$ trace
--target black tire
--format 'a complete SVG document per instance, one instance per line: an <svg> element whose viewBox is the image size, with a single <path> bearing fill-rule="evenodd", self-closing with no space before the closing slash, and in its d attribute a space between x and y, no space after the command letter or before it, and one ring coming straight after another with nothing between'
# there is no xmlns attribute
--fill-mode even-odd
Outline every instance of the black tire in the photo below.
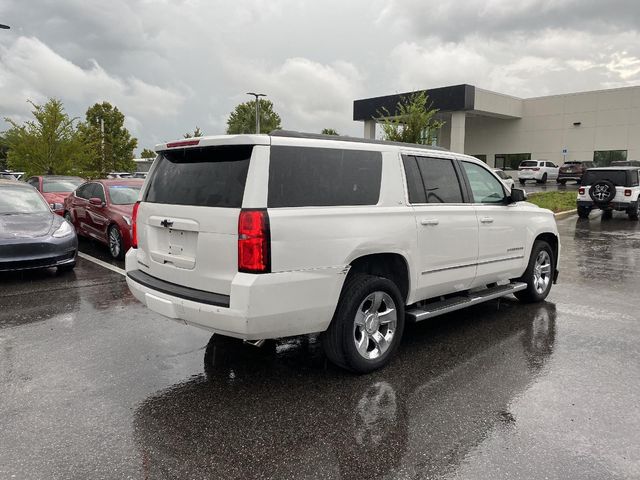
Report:
<svg viewBox="0 0 640 480"><path fill-rule="evenodd" d="M527 288L521 291L515 293L516 298L524 303L535 303L543 301L548 295L551 289L555 268L555 260L553 251L550 245L546 242L542 240L538 240L534 243L528 265L523 275L517 280L527 284ZM543 288L537 283L537 270L536 265L542 252L546 252L548 259L549 269L545 276L546 282Z"/></svg>
<svg viewBox="0 0 640 480"><path fill-rule="evenodd" d="M614 183L608 180L600 180L593 184L589 189L589 195L596 205L601 206L605 206L609 204L614 198L616 194L616 188Z"/></svg>
<svg viewBox="0 0 640 480"><path fill-rule="evenodd" d="M565 180L557 180L557 183L563 186L566 186L567 181Z"/></svg>
<svg viewBox="0 0 640 480"><path fill-rule="evenodd" d="M539 181L537 180L536 182L540 184L546 184L547 182L547 175L545 172L542 177Z"/></svg>
<svg viewBox="0 0 640 480"><path fill-rule="evenodd" d="M591 207L578 206L577 209L577 213L579 218L583 218L584 219L589 218L589 215L591 211Z"/></svg>
<svg viewBox="0 0 640 480"><path fill-rule="evenodd" d="M404 328L404 303L399 290L393 282L385 278L361 273L356 273L349 277L343 287L339 302L328 330L322 334L323 347L328 358L332 363L356 373L367 373L381 368L387 364L399 346ZM375 358L365 358L355 345L359 334L366 354L375 355L378 343L363 335L369 335L369 327L375 331L371 335L380 334L380 328L385 329L387 334L391 333L390 341L382 343L387 348ZM391 324L382 324L378 318L378 314L392 309L389 307L395 307L395 329ZM370 311L375 305L367 299L371 296L375 297L377 293L388 296L380 300L378 309ZM356 319L359 311L365 320L360 331L356 327ZM369 323L367 319L371 319L374 314L373 322ZM393 305L387 304L389 298ZM372 346L372 351L367 350Z"/></svg>
<svg viewBox="0 0 640 480"><path fill-rule="evenodd" d="M112 225L108 230L108 246L111 257L115 259L120 260L124 258L125 252L124 252L122 236L119 229L116 225Z"/></svg>
<svg viewBox="0 0 640 480"><path fill-rule="evenodd" d="M634 221L638 221L640 217L640 197L639 197L637 202L636 203L636 207L633 207L629 208L627 212L630 220Z"/></svg>
<svg viewBox="0 0 640 480"><path fill-rule="evenodd" d="M526 181L525 183L525 180L519 180L520 185L525 185Z"/></svg>
<svg viewBox="0 0 640 480"><path fill-rule="evenodd" d="M72 271L75 267L76 266L76 262L75 261L72 263L67 265L59 266L57 268L57 272L60 273L68 272Z"/></svg>

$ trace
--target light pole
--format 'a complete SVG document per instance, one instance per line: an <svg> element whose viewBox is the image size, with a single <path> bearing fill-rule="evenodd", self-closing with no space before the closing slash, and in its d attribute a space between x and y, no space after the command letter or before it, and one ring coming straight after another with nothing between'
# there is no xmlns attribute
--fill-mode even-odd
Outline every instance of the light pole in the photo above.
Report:
<svg viewBox="0 0 640 480"><path fill-rule="evenodd" d="M260 134L260 116L259 97L265 97L268 95L264 94L249 92L247 92L248 95L251 95L255 97L256 101L256 134Z"/></svg>

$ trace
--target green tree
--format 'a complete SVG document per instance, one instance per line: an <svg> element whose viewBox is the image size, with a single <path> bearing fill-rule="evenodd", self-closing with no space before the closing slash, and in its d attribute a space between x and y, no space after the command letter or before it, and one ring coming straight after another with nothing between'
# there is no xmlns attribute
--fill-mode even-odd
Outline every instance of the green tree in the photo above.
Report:
<svg viewBox="0 0 640 480"><path fill-rule="evenodd" d="M31 101L27 101L33 106L32 112L34 119L20 124L9 118L4 119L12 126L4 134L5 141L8 146L7 162L9 167L15 170L26 172L27 176L41 174L64 174L75 173L86 160L88 153L76 126L76 120L68 116L61 101L56 99L50 99L43 105L38 105Z"/></svg>
<svg viewBox="0 0 640 480"><path fill-rule="evenodd" d="M253 100L237 105L227 121L227 134L242 134L255 133L256 115L255 109L256 105L255 100ZM270 100L264 99L259 99L260 115L260 133L268 133L274 130L281 129L281 117L273 110L273 104Z"/></svg>
<svg viewBox="0 0 640 480"><path fill-rule="evenodd" d="M184 138L192 138L201 137L205 134L198 128L200 127L196 126L194 132L192 133L188 132L183 135Z"/></svg>
<svg viewBox="0 0 640 480"><path fill-rule="evenodd" d="M86 121L79 125L79 129L91 152L90 157L84 168L88 176L102 176L111 171L135 171L135 163L132 156L137 145L137 139L132 137L130 133L124 126L125 115L107 101L100 103L96 103L86 111ZM102 121L104 125L104 132L102 128Z"/></svg>
<svg viewBox="0 0 640 480"><path fill-rule="evenodd" d="M7 158L9 147L8 143L3 134L0 134L0 170L5 170L8 166L7 162Z"/></svg>
<svg viewBox="0 0 640 480"><path fill-rule="evenodd" d="M146 148L142 150L141 154L141 158L148 159L153 159L157 156L156 152L150 149L146 149Z"/></svg>
<svg viewBox="0 0 640 480"><path fill-rule="evenodd" d="M433 104L429 102L428 95L423 91L414 93L402 97L396 106L396 110L392 113L385 108L378 113L383 132L383 136L385 140L419 144L432 144L439 129L441 129L445 122L434 118L439 110L433 108Z"/></svg>
<svg viewBox="0 0 640 480"><path fill-rule="evenodd" d="M339 136L339 134L335 129L329 128L323 128L321 132L322 134L327 135Z"/></svg>

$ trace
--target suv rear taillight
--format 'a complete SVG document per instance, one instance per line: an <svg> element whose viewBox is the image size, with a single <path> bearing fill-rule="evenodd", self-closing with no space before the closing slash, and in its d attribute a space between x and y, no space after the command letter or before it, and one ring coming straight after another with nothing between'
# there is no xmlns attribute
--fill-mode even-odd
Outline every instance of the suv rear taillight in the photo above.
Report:
<svg viewBox="0 0 640 480"><path fill-rule="evenodd" d="M238 225L238 271L246 273L269 273L271 268L270 233L269 217L266 209L243 209L240 213Z"/></svg>
<svg viewBox="0 0 640 480"><path fill-rule="evenodd" d="M632 190L630 189L625 189L624 192L624 196L631 196L632 194Z"/></svg>
<svg viewBox="0 0 640 480"><path fill-rule="evenodd" d="M139 206L140 202L139 201L134 204L132 215L132 221L131 219L132 224L131 245L132 248L138 248L137 227L137 219Z"/></svg>
<svg viewBox="0 0 640 480"><path fill-rule="evenodd" d="M578 189L578 193L581 195L584 195L585 193L585 188L581 187Z"/></svg>

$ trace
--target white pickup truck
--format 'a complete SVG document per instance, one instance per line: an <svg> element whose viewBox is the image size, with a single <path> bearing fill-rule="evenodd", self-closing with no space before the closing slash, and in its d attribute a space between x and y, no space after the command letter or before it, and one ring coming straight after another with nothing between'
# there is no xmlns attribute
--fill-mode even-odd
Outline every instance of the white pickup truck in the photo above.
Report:
<svg viewBox="0 0 640 480"><path fill-rule="evenodd" d="M262 340L321 332L325 351L332 362L355 372L369 372L385 365L398 348L406 321L416 322L513 293L524 302L544 301L556 279L560 244L553 213L526 202L523 190L508 190L492 170L473 157L429 147L280 131L267 135L215 136L157 145L158 156L148 176L133 214L132 247L126 255L127 282L134 295L149 308L165 316L224 335L260 344Z"/></svg>

